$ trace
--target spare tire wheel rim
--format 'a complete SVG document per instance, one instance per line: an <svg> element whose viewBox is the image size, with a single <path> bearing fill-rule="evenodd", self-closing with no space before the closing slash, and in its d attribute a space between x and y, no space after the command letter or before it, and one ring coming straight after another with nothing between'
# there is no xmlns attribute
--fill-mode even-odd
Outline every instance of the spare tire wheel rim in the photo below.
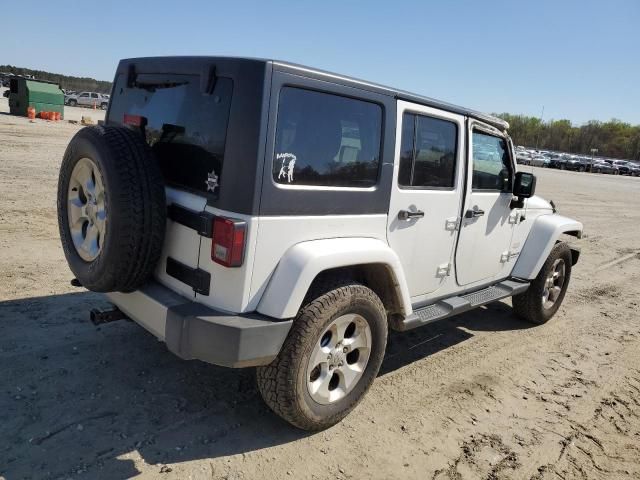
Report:
<svg viewBox="0 0 640 480"><path fill-rule="evenodd" d="M70 179L67 200L67 212L69 227L74 246L78 254L83 260L90 262L96 259L102 250L106 229L107 217L104 185L101 173L96 164L90 158L81 158L74 167Z"/></svg>
<svg viewBox="0 0 640 480"><path fill-rule="evenodd" d="M334 319L325 329L319 337L309 358L306 374L307 389L312 399L318 403L325 405L334 403L344 398L355 388L364 373L370 356L372 344L372 336L371 329L367 321L361 316L357 314L345 314Z"/></svg>
<svg viewBox="0 0 640 480"><path fill-rule="evenodd" d="M551 271L545 280L545 282L542 297L543 308L548 309L553 307L561 294L565 281L565 263L563 259L559 258L554 261Z"/></svg>

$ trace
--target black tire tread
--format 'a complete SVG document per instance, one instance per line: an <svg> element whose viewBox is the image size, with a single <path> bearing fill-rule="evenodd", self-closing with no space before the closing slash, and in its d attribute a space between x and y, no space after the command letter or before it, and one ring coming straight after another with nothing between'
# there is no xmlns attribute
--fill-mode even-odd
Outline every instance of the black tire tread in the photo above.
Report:
<svg viewBox="0 0 640 480"><path fill-rule="evenodd" d="M526 291L518 295L512 296L512 303L514 312L522 318L532 323L540 325L546 323L556 312L563 300L569 283L571 270L571 252L569 246L564 242L558 242L553 248L537 276ZM542 306L541 299L542 291L546 278L551 267L556 259L565 256L566 270L565 286L551 312L545 312Z"/></svg>
<svg viewBox="0 0 640 480"><path fill-rule="evenodd" d="M96 275L89 266L88 275L81 272L74 272L82 284L90 290L102 292L115 291L130 292L143 285L152 273L160 257L164 240L166 213L164 183L161 172L148 147L135 132L123 127L98 125L82 129L78 134L93 142L100 142L106 145L110 158L109 163L112 173L118 184L118 198L107 198L107 207L116 200L127 207L126 212L120 214L118 232L113 232L117 255L112 255L108 260L111 264L103 275ZM62 213L62 209L66 209L66 194L63 187L63 176L71 176L73 155L73 139L65 153L61 169L58 197L58 218L64 250L67 256L76 254L74 244L66 233L68 227ZM114 195L113 191L106 194Z"/></svg>
<svg viewBox="0 0 640 480"><path fill-rule="evenodd" d="M373 303L380 312L386 312L383 303L373 291L364 285L339 279L330 279L315 286L312 292L325 292L302 307L297 317L278 357L269 365L257 368L257 380L258 388L264 400L273 411L288 422L299 428L310 431L318 431L334 425L347 415L357 405L364 395L352 399L346 409L332 416L326 417L319 421L308 417L300 407L295 392L295 381L293 364L302 360L304 342L314 339L315 326L328 316L332 315L346 302L352 302L356 297Z"/></svg>

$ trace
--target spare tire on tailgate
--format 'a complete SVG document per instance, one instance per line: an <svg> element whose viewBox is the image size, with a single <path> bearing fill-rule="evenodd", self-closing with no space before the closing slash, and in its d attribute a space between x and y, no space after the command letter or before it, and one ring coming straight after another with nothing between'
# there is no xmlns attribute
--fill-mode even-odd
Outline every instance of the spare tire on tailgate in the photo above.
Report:
<svg viewBox="0 0 640 480"><path fill-rule="evenodd" d="M138 288L149 279L160 257L165 234L166 206L163 176L151 150L139 133L125 127L103 126L85 127L75 135L66 149L60 170L58 189L58 222L63 249L70 268L80 283L89 290L100 292L116 291L129 292Z"/></svg>

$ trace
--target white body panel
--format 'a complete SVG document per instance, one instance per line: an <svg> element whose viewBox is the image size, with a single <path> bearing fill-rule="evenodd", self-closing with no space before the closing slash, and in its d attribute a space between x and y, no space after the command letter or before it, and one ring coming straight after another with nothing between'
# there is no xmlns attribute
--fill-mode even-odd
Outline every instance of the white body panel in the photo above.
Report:
<svg viewBox="0 0 640 480"><path fill-rule="evenodd" d="M571 232L578 235L582 232L583 226L580 222L560 215L552 214L554 215L540 215L535 219L528 236L512 272L512 276L525 279L532 279L536 277L541 268L560 235L567 232Z"/></svg>
<svg viewBox="0 0 640 480"><path fill-rule="evenodd" d="M195 294L192 287L171 276L166 273L167 256L192 268L197 268L201 237L196 231L185 226L167 219L165 238L161 258L155 270L155 277L162 284L188 298L194 299ZM167 187L165 189L167 205L174 203L196 211L202 211L206 204L206 199L183 190Z"/></svg>
<svg viewBox="0 0 640 480"><path fill-rule="evenodd" d="M287 251L275 271L258 306L258 312L268 316L279 318L289 318L295 316L312 282L319 273L331 268L372 263L386 265L393 273L405 315L411 313L411 304L403 270L398 258L385 242L371 238L336 238L298 243Z"/></svg>
<svg viewBox="0 0 640 480"><path fill-rule="evenodd" d="M424 106L398 100L395 155L394 169L389 212L387 237L389 244L399 257L405 273L410 296L415 297L434 292L445 284L452 263L461 203L465 152L463 133L458 136L454 189L402 188L398 186L398 176L400 160L402 121L404 112L416 113L450 121L456 123L459 134L464 132L464 117ZM398 218L398 213L403 210L424 212L424 217L402 220Z"/></svg>
<svg viewBox="0 0 640 480"><path fill-rule="evenodd" d="M247 310L255 310L271 277L279 263L287 251L296 244L306 241L336 237L365 237L377 239L386 243L386 215L345 215L333 216L291 216L263 217L259 219L258 235L259 239L255 248L255 261L252 266L251 287ZM284 297L290 293L283 293Z"/></svg>

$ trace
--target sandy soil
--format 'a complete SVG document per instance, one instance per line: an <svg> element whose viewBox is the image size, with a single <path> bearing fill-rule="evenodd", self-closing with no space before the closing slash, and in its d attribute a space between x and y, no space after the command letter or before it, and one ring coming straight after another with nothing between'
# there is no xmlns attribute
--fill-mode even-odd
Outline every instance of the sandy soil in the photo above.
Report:
<svg viewBox="0 0 640 480"><path fill-rule="evenodd" d="M310 435L288 426L265 408L254 385L253 370L232 370L177 359L149 334L133 323L118 322L97 328L88 323L88 309L106 305L100 296L69 286L70 275L58 241L55 198L58 167L66 144L79 127L65 123L35 122L0 114L0 439L0 478L138 478L195 479L315 478L526 479L640 478L640 247L638 241L640 234L640 178L616 177L536 169L539 193L555 201L561 213L583 220L586 230L580 262L576 267L565 303L549 324L535 328L513 316L507 301L402 335L393 333L381 373L364 402L344 422L324 432Z"/></svg>

